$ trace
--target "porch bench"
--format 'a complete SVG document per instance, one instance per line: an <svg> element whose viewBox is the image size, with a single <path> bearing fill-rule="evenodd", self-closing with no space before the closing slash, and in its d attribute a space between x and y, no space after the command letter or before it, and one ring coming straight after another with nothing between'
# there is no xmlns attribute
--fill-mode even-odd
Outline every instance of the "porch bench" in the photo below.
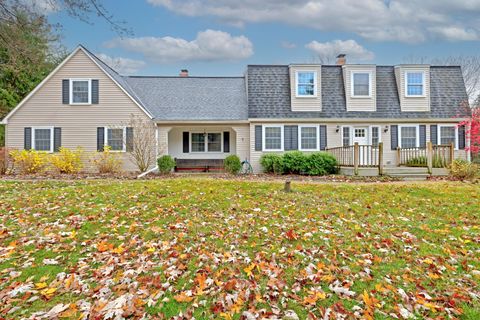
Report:
<svg viewBox="0 0 480 320"><path fill-rule="evenodd" d="M220 171L224 170L224 159L181 159L175 158L176 165L175 170L176 172L181 171L196 171L203 172Z"/></svg>

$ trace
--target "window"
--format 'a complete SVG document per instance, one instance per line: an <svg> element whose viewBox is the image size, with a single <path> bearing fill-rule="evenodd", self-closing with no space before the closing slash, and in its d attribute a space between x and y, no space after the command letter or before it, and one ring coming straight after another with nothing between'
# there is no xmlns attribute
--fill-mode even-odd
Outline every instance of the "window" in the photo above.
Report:
<svg viewBox="0 0 480 320"><path fill-rule="evenodd" d="M355 97L369 97L371 96L370 87L370 73L366 72L353 72L352 75L352 96Z"/></svg>
<svg viewBox="0 0 480 320"><path fill-rule="evenodd" d="M316 96L316 72L308 71L300 71L296 73L297 89L297 96L302 97L311 97Z"/></svg>
<svg viewBox="0 0 480 320"><path fill-rule="evenodd" d="M312 150L318 150L318 133L319 127L317 126L299 126L299 132L300 150L305 150L303 151Z"/></svg>
<svg viewBox="0 0 480 320"><path fill-rule="evenodd" d="M221 152L222 150L222 142L221 144L222 138L222 134L220 133L208 133L208 152Z"/></svg>
<svg viewBox="0 0 480 320"><path fill-rule="evenodd" d="M375 126L371 127L371 143L373 147L378 147L380 140L380 129L378 126Z"/></svg>
<svg viewBox="0 0 480 320"><path fill-rule="evenodd" d="M423 96L424 94L424 72L406 72L406 95L407 97L411 96L415 97L416 96Z"/></svg>
<svg viewBox="0 0 480 320"><path fill-rule="evenodd" d="M366 130L363 128L355 128L355 137L358 138L362 138L366 137Z"/></svg>
<svg viewBox="0 0 480 320"><path fill-rule="evenodd" d="M197 133L193 132L191 135L191 152L222 152L222 133L218 132L219 133L207 133L205 132L201 133Z"/></svg>
<svg viewBox="0 0 480 320"><path fill-rule="evenodd" d="M400 127L400 147L403 148L413 148L418 147L418 144L419 140L417 134L418 136L418 127L416 126L404 126Z"/></svg>
<svg viewBox="0 0 480 320"><path fill-rule="evenodd" d="M53 128L32 128L33 136L32 134L32 139L33 143L32 146L34 150L40 151L53 152Z"/></svg>
<svg viewBox="0 0 480 320"><path fill-rule="evenodd" d="M205 134L203 133L192 133L191 136L191 151L194 152L205 152Z"/></svg>
<svg viewBox="0 0 480 320"><path fill-rule="evenodd" d="M271 151L282 151L283 149L283 126L278 125L276 126L264 126L263 129L263 140L264 150Z"/></svg>
<svg viewBox="0 0 480 320"><path fill-rule="evenodd" d="M346 147L350 145L350 127L343 127L342 130L342 144L345 148Z"/></svg>
<svg viewBox="0 0 480 320"><path fill-rule="evenodd" d="M70 104L91 104L91 81L88 79L80 79L76 80L71 78L70 83Z"/></svg>
<svg viewBox="0 0 480 320"><path fill-rule="evenodd" d="M125 151L125 129L123 128L106 128L106 139L105 144L109 146L110 146L111 150L114 151Z"/></svg>
<svg viewBox="0 0 480 320"><path fill-rule="evenodd" d="M443 145L448 145L452 143L454 144L455 148L457 147L456 142L456 135L457 137L456 131L457 131L455 126L439 126L440 131L439 140L440 144Z"/></svg>

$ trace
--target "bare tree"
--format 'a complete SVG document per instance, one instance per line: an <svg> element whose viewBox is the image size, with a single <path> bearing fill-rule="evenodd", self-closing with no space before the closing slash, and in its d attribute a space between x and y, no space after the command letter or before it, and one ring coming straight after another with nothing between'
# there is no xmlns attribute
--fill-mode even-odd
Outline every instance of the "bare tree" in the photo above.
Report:
<svg viewBox="0 0 480 320"><path fill-rule="evenodd" d="M135 164L140 172L142 173L148 170L155 163L157 154L156 153L156 127L154 123L140 116L131 115L130 119L121 126L128 128L124 143L127 147L127 150L132 160Z"/></svg>
<svg viewBox="0 0 480 320"><path fill-rule="evenodd" d="M470 104L475 105L475 101L480 95L480 56L451 56L444 58L439 58L417 57L412 55L403 60L408 63L413 63L437 65L452 66L460 66L462 70L463 77L465 82L466 89Z"/></svg>

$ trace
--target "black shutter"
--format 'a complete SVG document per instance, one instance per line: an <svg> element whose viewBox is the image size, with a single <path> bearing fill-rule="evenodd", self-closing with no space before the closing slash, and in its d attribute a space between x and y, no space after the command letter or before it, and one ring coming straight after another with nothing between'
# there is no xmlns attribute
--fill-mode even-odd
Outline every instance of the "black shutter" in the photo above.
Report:
<svg viewBox="0 0 480 320"><path fill-rule="evenodd" d="M438 126L436 125L430 125L430 142L435 145L436 144L438 144L438 135L437 131Z"/></svg>
<svg viewBox="0 0 480 320"><path fill-rule="evenodd" d="M98 104L99 102L99 80L95 79L91 80L91 103L94 104Z"/></svg>
<svg viewBox="0 0 480 320"><path fill-rule="evenodd" d="M189 132L183 132L183 153L189 153Z"/></svg>
<svg viewBox="0 0 480 320"><path fill-rule="evenodd" d="M390 126L391 138L391 150L396 150L398 147L398 125L392 125Z"/></svg>
<svg viewBox="0 0 480 320"><path fill-rule="evenodd" d="M70 90L69 85L70 81L67 79L63 79L62 82L62 103L65 104L69 104L70 102L69 96Z"/></svg>
<svg viewBox="0 0 480 320"><path fill-rule="evenodd" d="M255 151L262 151L262 126L260 125L256 125L255 128Z"/></svg>
<svg viewBox="0 0 480 320"><path fill-rule="evenodd" d="M294 150L298 150L298 126L294 125L285 125L284 128L284 149L285 151Z"/></svg>
<svg viewBox="0 0 480 320"><path fill-rule="evenodd" d="M26 150L30 150L32 147L32 128L30 127L25 127L24 130L24 149Z"/></svg>
<svg viewBox="0 0 480 320"><path fill-rule="evenodd" d="M466 125L462 125L458 127L458 148L461 149L465 149L466 143L465 126Z"/></svg>
<svg viewBox="0 0 480 320"><path fill-rule="evenodd" d="M127 127L126 130L126 150L127 152L131 152L133 151L134 137L134 132L132 127Z"/></svg>
<svg viewBox="0 0 480 320"><path fill-rule="evenodd" d="M426 125L420 125L419 128L419 140L420 138L419 144L420 148L426 148Z"/></svg>
<svg viewBox="0 0 480 320"><path fill-rule="evenodd" d="M104 151L105 136L105 128L103 127L98 127L97 130L97 151L102 152Z"/></svg>
<svg viewBox="0 0 480 320"><path fill-rule="evenodd" d="M58 152L61 146L61 128L57 127L55 127L54 130L54 152Z"/></svg>
<svg viewBox="0 0 480 320"><path fill-rule="evenodd" d="M223 150L225 153L229 153L230 151L230 132L227 131L223 133Z"/></svg>
<svg viewBox="0 0 480 320"><path fill-rule="evenodd" d="M320 141L320 150L325 150L327 147L327 126L325 125L320 125L319 129Z"/></svg>

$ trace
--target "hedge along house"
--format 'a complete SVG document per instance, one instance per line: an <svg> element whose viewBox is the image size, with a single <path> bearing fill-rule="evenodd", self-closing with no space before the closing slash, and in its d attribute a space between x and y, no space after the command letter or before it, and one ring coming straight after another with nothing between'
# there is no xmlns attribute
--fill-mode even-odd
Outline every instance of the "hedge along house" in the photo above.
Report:
<svg viewBox="0 0 480 320"><path fill-rule="evenodd" d="M370 152L377 152L379 144L383 145L383 167L393 167L399 164L400 150L417 149L424 150L429 142L434 144L453 145L454 157L467 158L465 129L456 125L469 115L469 109L463 105L467 98L460 68L417 65L383 66L338 64L333 66L311 65L250 65L243 77L191 77L185 69L178 77L121 76L83 46L79 46L11 112L3 119L6 129L6 147L18 149L35 149L53 153L61 146L71 148L82 147L85 151L95 153L107 145L124 158L124 170L136 170L128 155L129 138L136 134L131 128L118 127L133 115L155 122L156 155L169 154L179 162L187 159L192 167L197 163L203 166L211 160L220 160L233 153L250 161L256 173L261 171L260 158L262 154L292 150L311 152L340 147L347 149L356 144L370 146ZM371 156L361 156L363 161Z"/></svg>

